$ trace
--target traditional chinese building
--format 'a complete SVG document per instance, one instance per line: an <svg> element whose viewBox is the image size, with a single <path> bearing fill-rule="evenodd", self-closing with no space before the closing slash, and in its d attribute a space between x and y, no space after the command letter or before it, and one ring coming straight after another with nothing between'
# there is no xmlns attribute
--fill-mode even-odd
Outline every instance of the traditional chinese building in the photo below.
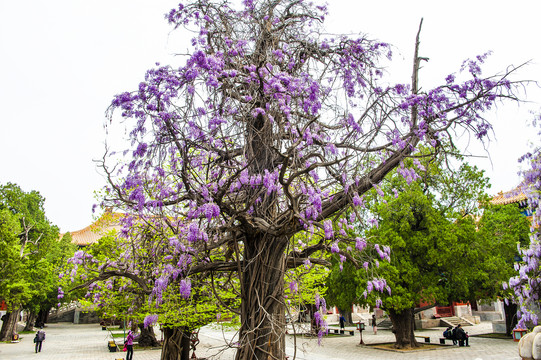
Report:
<svg viewBox="0 0 541 360"><path fill-rule="evenodd" d="M122 228L118 220L122 215L118 213L113 213L107 210L98 220L84 228L76 231L70 232L72 239L72 243L77 245L80 248L88 246L99 241L99 239L106 235L110 234L114 231L118 231ZM64 233L59 236L62 237Z"/></svg>
<svg viewBox="0 0 541 360"><path fill-rule="evenodd" d="M523 192L516 189L516 190L505 192L500 192L495 196L494 196L490 202L495 205L504 205L517 203L519 207L524 215L528 217L531 221L532 213L531 209L529 209L526 195Z"/></svg>

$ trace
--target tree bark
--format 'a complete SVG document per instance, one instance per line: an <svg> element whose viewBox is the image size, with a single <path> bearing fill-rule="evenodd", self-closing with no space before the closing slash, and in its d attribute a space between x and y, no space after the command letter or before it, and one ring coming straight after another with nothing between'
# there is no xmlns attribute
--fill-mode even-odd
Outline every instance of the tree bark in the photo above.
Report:
<svg viewBox="0 0 541 360"><path fill-rule="evenodd" d="M25 326L23 330L24 331L33 331L34 326L37 318L37 314L33 311L30 311L28 314Z"/></svg>
<svg viewBox="0 0 541 360"><path fill-rule="evenodd" d="M39 312L37 317L35 326L37 327L41 327L45 325L44 324L48 322L48 316L50 309L51 308L46 308L48 309L41 309Z"/></svg>
<svg viewBox="0 0 541 360"><path fill-rule="evenodd" d="M156 347L160 345L156 338L153 328L150 326L146 328L141 324L139 325L140 333L140 334L138 342L139 345L145 347Z"/></svg>
<svg viewBox="0 0 541 360"><path fill-rule="evenodd" d="M414 332L414 308L409 308L399 312L392 310L389 311L389 315L393 325L393 331L395 334L396 343L395 341L395 348L401 349L404 348L415 348L420 346L415 339Z"/></svg>
<svg viewBox="0 0 541 360"><path fill-rule="evenodd" d="M313 304L309 304L311 305L307 305L307 313L310 320L310 334L315 335L317 335L319 331L320 327L316 324L315 316L314 315L317 311L317 307Z"/></svg>
<svg viewBox="0 0 541 360"><path fill-rule="evenodd" d="M16 331L16 326L18 318L20 311L18 308L14 310L6 313L2 318L3 322L2 323L2 327L0 330L0 341L11 341L13 335Z"/></svg>
<svg viewBox="0 0 541 360"><path fill-rule="evenodd" d="M351 307L349 310L340 309L339 307L339 314L342 316L344 316L346 325L349 324L353 324L352 315Z"/></svg>
<svg viewBox="0 0 541 360"><path fill-rule="evenodd" d="M518 323L517 314L517 304L509 302L508 306L504 301L504 312L506 327L506 335L508 336L512 336L512 331L517 324Z"/></svg>
<svg viewBox="0 0 541 360"><path fill-rule="evenodd" d="M276 359L281 360L285 359L285 307L283 299L285 265L285 249L288 239L268 236L261 236L256 238L247 238L244 248L244 258L246 262L241 275L241 293L242 297L241 310L241 328L239 334L239 348L236 354L236 360L265 360Z"/></svg>
<svg viewBox="0 0 541 360"><path fill-rule="evenodd" d="M190 360L190 336L192 331L188 329L180 327L174 328L164 328L164 342L162 346L161 360Z"/></svg>

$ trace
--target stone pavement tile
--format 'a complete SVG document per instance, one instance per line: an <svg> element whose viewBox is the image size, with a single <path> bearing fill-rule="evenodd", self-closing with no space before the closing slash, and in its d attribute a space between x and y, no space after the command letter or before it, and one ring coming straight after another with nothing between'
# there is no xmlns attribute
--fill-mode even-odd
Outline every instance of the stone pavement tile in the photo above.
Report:
<svg viewBox="0 0 541 360"><path fill-rule="evenodd" d="M436 350L405 353L393 352L358 346L360 333L356 332L354 346L351 337L326 338L319 348L316 340L305 341L306 352L303 359L325 359L329 360L334 359L424 359L477 359L481 360L490 359L519 359L517 348L517 343L510 340L488 339L475 337L471 338L470 347L460 347L452 346ZM389 331L378 331L378 335L374 335L370 329L364 332L363 339L365 343L370 344L382 342L394 342L394 335ZM442 335L444 328L437 328L426 331L420 331L416 333L430 338L432 343L439 343L439 339ZM470 334L491 333L491 323L465 328Z"/></svg>
<svg viewBox="0 0 541 360"><path fill-rule="evenodd" d="M431 359L454 360L519 360L517 343L511 340L491 339L474 337L470 339L471 347L449 347L442 349L410 353L399 353L358 346L360 334L356 331L355 336L333 337L324 338L320 346L315 338L298 337L296 341L297 349L296 357L300 360L349 360L398 359L411 360L416 359L427 360ZM47 336L41 353L34 354L33 334L24 334L20 343L12 344L0 343L0 360L26 360L30 359L51 360L104 360L125 359L125 352L110 353L107 348L108 335L98 324L84 325L77 325L66 323L50 324L45 328ZM231 331L224 332L213 326L207 326L200 330L200 343L195 353L200 357L219 360L234 360L234 349L226 348L226 342L234 338L235 332ZM389 331L380 331L374 336L370 330L363 333L363 340L367 343L392 342L395 336ZM160 350L135 351L133 360L160 360ZM431 337L431 342L437 342L445 328L437 328L417 333ZM490 323L465 328L471 334L491 332ZM293 336L287 336L286 344L289 360L293 360L294 348Z"/></svg>
<svg viewBox="0 0 541 360"><path fill-rule="evenodd" d="M504 359L519 360L517 343L511 340L491 339L474 337L470 339L470 347L449 346L441 349L406 353L380 350L368 347L358 346L359 340L359 332L355 331L355 336L331 337L325 337L319 346L317 339L298 336L296 342L297 347L296 358L300 360L314 360L401 359L407 360L412 359L472 360ZM229 331L222 335L221 330L206 326L200 332L201 344L216 342L214 346L218 346L221 341L223 345L223 337L230 338L235 334ZM378 335L373 335L371 330L363 332L363 341L368 344L387 342L394 342L394 335L388 330L378 331ZM419 331L418 334L430 337L432 343L438 344L445 327ZM482 324L465 328L471 334L479 334L492 332L491 323L482 323ZM292 336L288 336L286 342L286 350L289 360L293 359L294 349ZM232 360L234 356L218 358L225 360ZM206 355L200 353L198 346L197 356ZM352 327L346 327L346 330L355 329Z"/></svg>
<svg viewBox="0 0 541 360"><path fill-rule="evenodd" d="M107 341L110 340L106 331L102 331L98 324L86 324L76 325L69 323L60 323L56 324L47 324L45 329L46 334L46 338L43 344L41 352L36 354L34 349L33 334L25 334L21 335L21 342L13 344L0 343L0 360L26 360L34 358L42 360L66 360L70 359L79 360L111 360L125 358L125 353L122 352L110 353L107 347ZM160 351L152 350L134 352L134 360L158 360L160 357Z"/></svg>

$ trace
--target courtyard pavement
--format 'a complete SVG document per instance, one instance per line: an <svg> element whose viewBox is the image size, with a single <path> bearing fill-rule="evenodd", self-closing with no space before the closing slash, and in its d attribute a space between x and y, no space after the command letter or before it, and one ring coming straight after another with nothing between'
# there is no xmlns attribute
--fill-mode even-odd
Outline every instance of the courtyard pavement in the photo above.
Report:
<svg viewBox="0 0 541 360"><path fill-rule="evenodd" d="M504 359L519 360L517 343L509 340L470 337L470 347L447 346L434 350L403 353L375 349L359 345L359 332L355 331L355 336L326 337L319 346L317 339L298 336L296 340L296 359L303 360L403 359L430 359L455 360L466 359L471 360ZM125 358L125 353L121 352L112 353L108 351L107 342L110 338L107 331L102 331L98 324L84 324L58 323L45 326L46 336L41 353L34 353L33 334L22 334L20 343L0 343L0 360L26 360L30 359L51 360L109 360ZM201 329L199 336L200 340L196 353L199 358L230 360L234 359L234 350L226 347L227 339L234 337L234 332L222 330L214 326L208 326ZM371 329L363 332L363 339L366 344L370 344L394 341L394 336L390 331L380 330L377 335L373 335ZM160 360L160 350L135 350L133 360ZM417 334L430 337L432 343L438 343L444 328L434 328L434 329L418 331ZM490 322L464 328L472 335L492 332ZM287 355L293 360L294 349L293 336L287 336ZM121 346L122 339L116 342Z"/></svg>

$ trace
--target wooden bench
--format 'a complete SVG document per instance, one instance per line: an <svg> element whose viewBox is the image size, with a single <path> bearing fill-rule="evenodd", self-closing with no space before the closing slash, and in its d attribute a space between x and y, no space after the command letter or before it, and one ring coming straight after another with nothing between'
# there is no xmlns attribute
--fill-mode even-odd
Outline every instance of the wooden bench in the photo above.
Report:
<svg viewBox="0 0 541 360"><path fill-rule="evenodd" d="M446 340L451 342L452 344L453 340L448 338L442 337L443 338L439 338L439 343L441 344L445 344L445 342Z"/></svg>
<svg viewBox="0 0 541 360"><path fill-rule="evenodd" d="M110 352L117 352L118 348L114 340L110 341L108 341L108 348Z"/></svg>
<svg viewBox="0 0 541 360"><path fill-rule="evenodd" d="M423 338L425 343L430 343L430 337L428 336L415 335L416 338Z"/></svg>
<svg viewBox="0 0 541 360"><path fill-rule="evenodd" d="M334 334L345 334L343 333L348 332L352 337L354 334L354 330L337 329L329 328L329 332L332 331L333 331Z"/></svg>

